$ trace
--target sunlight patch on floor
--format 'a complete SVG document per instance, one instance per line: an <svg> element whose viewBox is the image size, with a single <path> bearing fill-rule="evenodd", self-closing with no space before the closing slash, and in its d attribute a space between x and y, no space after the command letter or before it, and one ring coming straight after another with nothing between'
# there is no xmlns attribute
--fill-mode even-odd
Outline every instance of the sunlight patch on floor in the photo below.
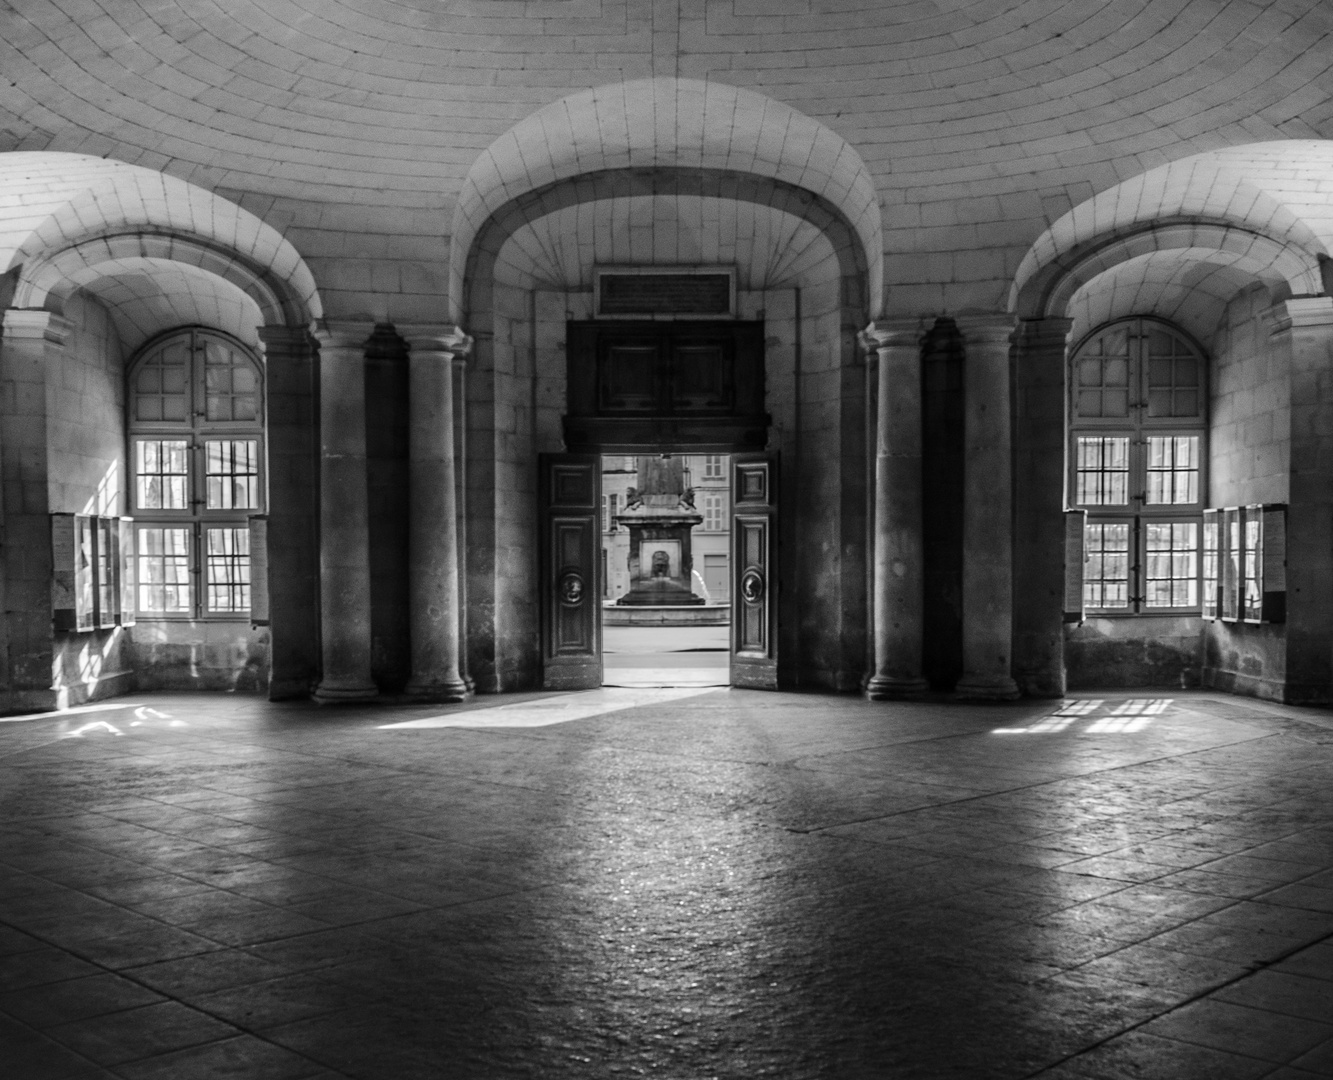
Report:
<svg viewBox="0 0 1333 1080"><path fill-rule="evenodd" d="M1129 733L1142 730L1149 726L1153 717L1163 714L1174 703L1172 699L1130 699L1108 702L1104 699L1080 699L1064 701L1056 711L1024 727L1010 727L993 729L995 734L1036 734L1060 732L1069 729L1079 720L1091 721L1080 731L1090 734Z"/></svg>
<svg viewBox="0 0 1333 1080"><path fill-rule="evenodd" d="M394 724L378 725L382 730L450 727L481 728L520 728L545 726L585 719L620 710L673 702L714 691L715 686L704 687L605 687L594 690L568 693L536 700L426 717Z"/></svg>

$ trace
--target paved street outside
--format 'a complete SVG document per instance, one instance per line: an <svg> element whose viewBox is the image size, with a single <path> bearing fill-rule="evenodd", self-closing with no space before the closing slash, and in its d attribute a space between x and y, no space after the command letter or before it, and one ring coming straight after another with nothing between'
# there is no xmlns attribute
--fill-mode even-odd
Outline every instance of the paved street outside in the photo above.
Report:
<svg viewBox="0 0 1333 1080"><path fill-rule="evenodd" d="M699 686L728 684L730 626L670 627L603 626L604 684L610 686Z"/></svg>

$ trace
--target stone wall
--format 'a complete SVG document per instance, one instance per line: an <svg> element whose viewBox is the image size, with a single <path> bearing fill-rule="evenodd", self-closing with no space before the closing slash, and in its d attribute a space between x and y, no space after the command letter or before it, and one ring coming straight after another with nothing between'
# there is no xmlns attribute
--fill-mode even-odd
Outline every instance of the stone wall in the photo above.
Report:
<svg viewBox="0 0 1333 1080"><path fill-rule="evenodd" d="M1066 631L1066 676L1068 688L1072 691L1100 688L1138 687L1183 688L1199 686L1201 657L1200 618L1193 616L1144 615L1113 618L1092 618Z"/></svg>
<svg viewBox="0 0 1333 1080"><path fill-rule="evenodd" d="M96 299L77 292L63 306L69 329L59 363L47 371L48 500L51 512L114 516L127 513L124 384L120 341L107 311ZM61 706L74 705L128 691L136 685L129 633L120 628L54 634L51 684Z"/></svg>
<svg viewBox="0 0 1333 1080"><path fill-rule="evenodd" d="M1238 295L1227 307L1212 343L1208 505L1214 507L1286 502L1289 490L1291 415L1287 361L1271 341L1270 297L1267 289L1259 285ZM1209 687L1281 700L1286 676L1286 626L1222 621L1203 621L1202 681Z"/></svg>

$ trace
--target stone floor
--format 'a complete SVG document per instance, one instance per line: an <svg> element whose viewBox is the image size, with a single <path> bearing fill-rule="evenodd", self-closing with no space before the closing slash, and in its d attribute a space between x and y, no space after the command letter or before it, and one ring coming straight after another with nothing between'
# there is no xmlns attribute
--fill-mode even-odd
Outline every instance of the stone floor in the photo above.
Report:
<svg viewBox="0 0 1333 1080"><path fill-rule="evenodd" d="M992 707L681 688L492 699L449 708L323 708L220 695L145 695L58 717L0 723L0 1075L15 1080L75 1078L702 1078L1283 1078L1333 1076L1333 723L1328 714L1188 692L1161 699L1110 695Z"/></svg>

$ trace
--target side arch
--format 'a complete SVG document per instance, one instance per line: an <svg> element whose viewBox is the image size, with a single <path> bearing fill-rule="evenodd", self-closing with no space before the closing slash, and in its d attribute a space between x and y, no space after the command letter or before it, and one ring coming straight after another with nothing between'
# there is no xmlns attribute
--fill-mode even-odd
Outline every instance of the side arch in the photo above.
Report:
<svg viewBox="0 0 1333 1080"><path fill-rule="evenodd" d="M304 326L324 315L315 279L297 250L277 230L235 203L180 179L137 166L78 154L35 152L0 155L0 188L12 199L0 219L0 266L16 275L14 304L44 307L52 295L59 295L61 272L101 265L113 270L116 259L126 257L167 259L204 269L246 291L277 325Z"/></svg>
<svg viewBox="0 0 1333 1080"><path fill-rule="evenodd" d="M1126 262L1152 253L1191 252L1201 257L1211 252L1226 254L1228 262L1289 295L1311 295L1323 291L1319 256L1300 245L1224 221L1177 221L1150 222L1130 230L1112 233L1080 244L1016 280L1011 292L1010 309L1021 318L1063 317L1073 296L1097 277Z"/></svg>

